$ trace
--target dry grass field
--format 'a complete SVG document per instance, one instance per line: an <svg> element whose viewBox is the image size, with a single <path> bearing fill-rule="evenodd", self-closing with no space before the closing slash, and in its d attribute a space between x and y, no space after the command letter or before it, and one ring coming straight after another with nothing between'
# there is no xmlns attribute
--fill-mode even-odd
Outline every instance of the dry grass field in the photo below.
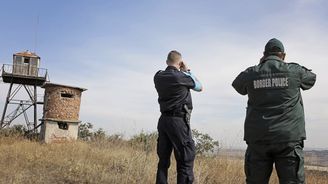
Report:
<svg viewBox="0 0 328 184"><path fill-rule="evenodd" d="M15 183L19 184L56 183L68 183L70 184L81 183L132 184L149 184L154 183L157 161L156 152L152 149L145 149L130 142L120 140L116 141L101 140L89 142L80 141L57 144L41 144L35 141L31 141L18 137L0 137L0 184L6 184ZM195 165L195 183L200 184L239 184L244 183L243 164L241 160L235 159L230 159L228 155L218 157L197 157ZM308 184L328 184L328 172L306 171ZM175 166L173 161L171 166L169 183L175 184ZM274 173L271 179L272 184L278 183Z"/></svg>

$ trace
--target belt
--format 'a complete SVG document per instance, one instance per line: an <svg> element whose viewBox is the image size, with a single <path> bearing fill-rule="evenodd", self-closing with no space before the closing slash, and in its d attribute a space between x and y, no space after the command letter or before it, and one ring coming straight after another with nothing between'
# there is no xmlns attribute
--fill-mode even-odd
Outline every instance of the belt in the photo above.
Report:
<svg viewBox="0 0 328 184"><path fill-rule="evenodd" d="M162 115L165 116L176 117L180 117L184 118L186 114L185 112L178 112L172 111L168 111L166 112L162 112Z"/></svg>

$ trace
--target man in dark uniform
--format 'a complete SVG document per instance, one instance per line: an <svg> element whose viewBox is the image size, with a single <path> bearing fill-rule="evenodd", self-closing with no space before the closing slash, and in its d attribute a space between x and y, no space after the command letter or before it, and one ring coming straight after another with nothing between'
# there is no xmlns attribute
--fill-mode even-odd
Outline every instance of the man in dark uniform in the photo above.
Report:
<svg viewBox="0 0 328 184"><path fill-rule="evenodd" d="M300 89L307 90L313 86L316 80L316 75L310 70L295 63L284 63L285 53L283 45L278 39L272 39L266 44L263 58L258 65L251 67L240 73L234 81L232 85L239 94L248 95L248 104L244 128L245 130L244 139L248 145L245 156L245 166L246 182L249 184L264 184L268 183L274 164L281 184L298 184L305 183L304 169L303 142L306 138L305 130L304 111Z"/></svg>
<svg viewBox="0 0 328 184"><path fill-rule="evenodd" d="M170 165L170 157L173 149L177 164L177 184L191 184L193 181L193 166L195 155L195 145L191 135L191 131L189 122L190 118L190 114L193 107L191 98L190 89L197 91L202 91L202 86L195 76L191 73L186 64L182 61L182 57L180 53L176 51L171 51L168 55L166 62L168 66L165 71L160 71L155 74L154 79L155 87L158 93L158 101L160 105L161 116L158 123L158 130L159 136L157 146L157 152L159 159L156 181L157 184L167 184L168 169Z"/></svg>

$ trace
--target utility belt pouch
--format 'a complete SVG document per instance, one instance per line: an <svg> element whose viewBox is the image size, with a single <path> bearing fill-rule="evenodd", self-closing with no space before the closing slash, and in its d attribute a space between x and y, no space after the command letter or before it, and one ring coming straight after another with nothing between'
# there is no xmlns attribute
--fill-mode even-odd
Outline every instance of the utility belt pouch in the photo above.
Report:
<svg viewBox="0 0 328 184"><path fill-rule="evenodd" d="M185 111L186 112L184 118L187 125L190 126L191 112L192 110L188 108L189 107L185 104L184 106L183 104L183 108Z"/></svg>

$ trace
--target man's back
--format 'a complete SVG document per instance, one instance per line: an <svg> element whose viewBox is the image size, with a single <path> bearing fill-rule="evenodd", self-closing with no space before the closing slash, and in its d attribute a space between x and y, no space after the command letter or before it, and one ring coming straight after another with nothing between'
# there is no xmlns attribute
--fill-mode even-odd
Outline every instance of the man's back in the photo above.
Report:
<svg viewBox="0 0 328 184"><path fill-rule="evenodd" d="M189 89L194 88L195 84L191 77L182 72L178 70L174 67L168 66L165 71L161 71L155 74L154 79L155 87L157 91L159 96L158 101L160 105L160 111L163 112L178 110L181 110L183 105L186 104L190 110L192 107L192 103L190 91Z"/></svg>
<svg viewBox="0 0 328 184"><path fill-rule="evenodd" d="M304 115L303 104L300 89L304 90L309 89L314 85L316 77L311 71L295 63L284 63L279 57L272 55L263 59L259 65L249 68L240 74L233 83L234 88L241 94L245 95L248 94L248 102L247 113L245 123L245 135L244 139L248 142L252 143L259 142L269 142L267 143L281 142L296 141L305 139Z"/></svg>
<svg viewBox="0 0 328 184"><path fill-rule="evenodd" d="M266 43L260 64L249 68L239 74L232 84L238 93L244 95L248 94L248 102L245 122L244 127L244 139L247 143L247 147L245 155L245 166L246 184L252 184L257 183L268 184L271 176L274 164L279 179L279 183L297 183L301 184L305 182L303 149L306 136L305 132L304 111L302 98L300 89L306 90L311 88L314 84L317 76L309 70L295 63L284 63L286 53L283 45L280 40L273 38Z"/></svg>

